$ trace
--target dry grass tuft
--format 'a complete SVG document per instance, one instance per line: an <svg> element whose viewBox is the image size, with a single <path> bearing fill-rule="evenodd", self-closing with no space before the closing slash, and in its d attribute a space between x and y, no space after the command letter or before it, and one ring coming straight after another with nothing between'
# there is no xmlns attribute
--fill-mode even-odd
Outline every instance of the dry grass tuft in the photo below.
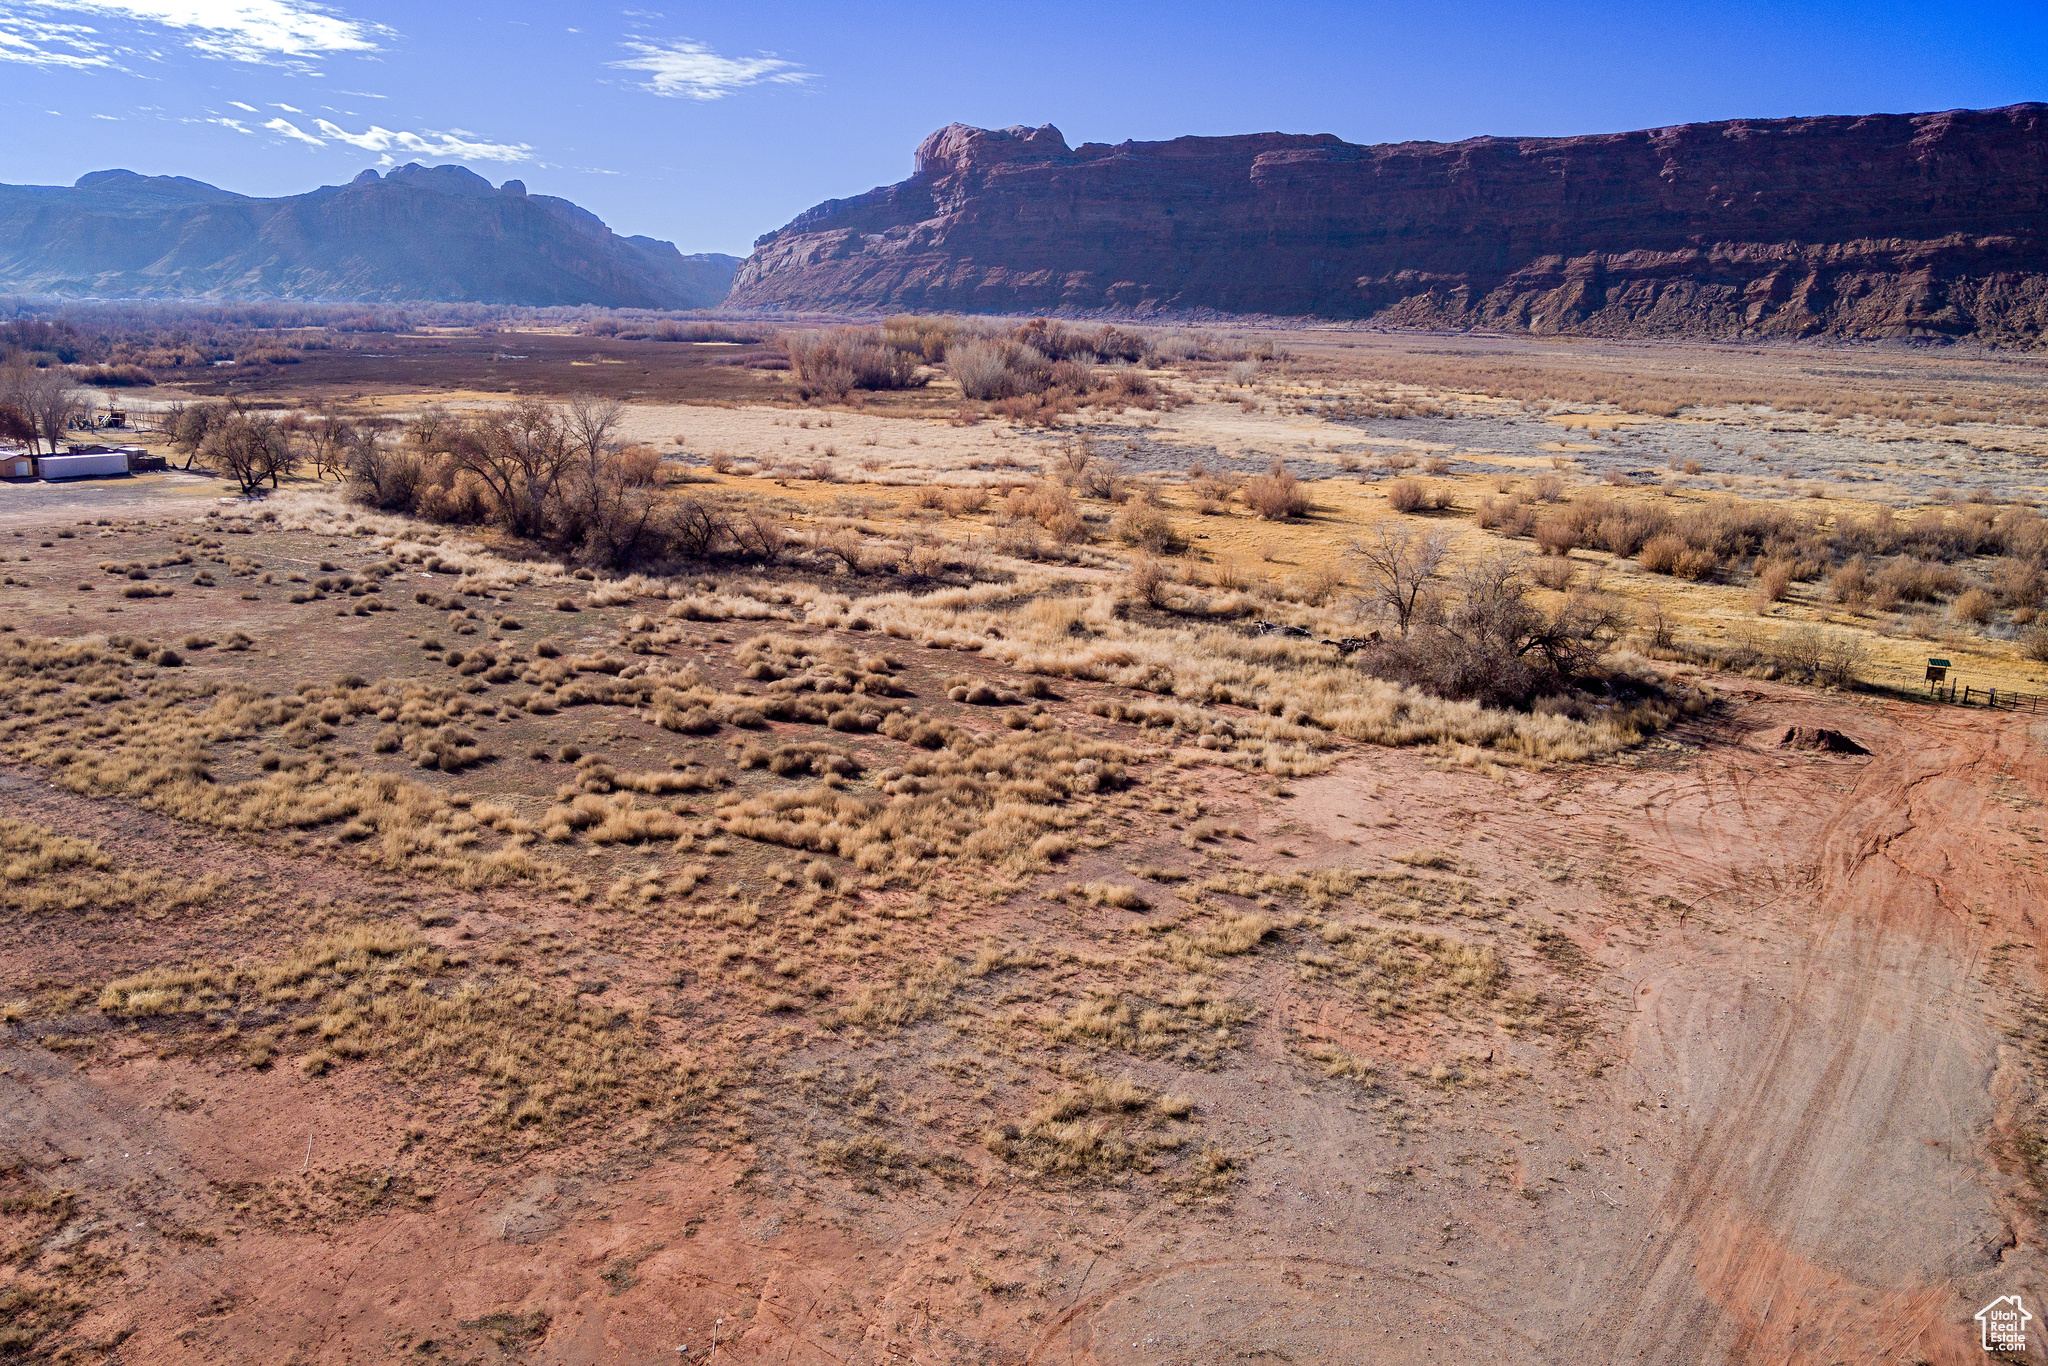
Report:
<svg viewBox="0 0 2048 1366"><path fill-rule="evenodd" d="M307 940L280 961L154 969L108 982L97 999L100 1012L116 1019L165 1022L189 1032L190 1045L203 1051L238 1051L250 1066L269 1066L276 1055L303 1040L294 1065L314 1077L354 1059L370 1059L416 1081L445 1074L469 1078L482 1102L467 1116L472 1126L562 1129L598 1115L639 1111L675 1117L692 1111L714 1092L691 1068L676 1069L658 1057L644 1020L562 997L518 976L488 977L434 948L409 929L388 924L362 924ZM203 1021L224 1018L231 1026L218 1030Z"/></svg>
<svg viewBox="0 0 2048 1366"><path fill-rule="evenodd" d="M1090 1077L1080 1085L1060 1092L1029 1113L1021 1123L1005 1124L986 1131L983 1142L990 1152L1041 1177L1074 1179L1111 1177L1119 1173L1150 1171L1161 1155L1179 1149L1185 1141L1168 1121L1186 1118L1190 1108L1178 1099L1165 1108L1154 1094L1125 1078L1111 1083Z"/></svg>

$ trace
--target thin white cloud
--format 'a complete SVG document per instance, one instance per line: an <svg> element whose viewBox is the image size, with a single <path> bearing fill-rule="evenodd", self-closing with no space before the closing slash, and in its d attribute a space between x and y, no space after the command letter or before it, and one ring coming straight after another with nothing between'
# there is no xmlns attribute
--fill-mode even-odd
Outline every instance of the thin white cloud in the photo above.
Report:
<svg viewBox="0 0 2048 1366"><path fill-rule="evenodd" d="M390 130L374 125L362 133L352 133L326 119L314 119L315 127L327 138L367 151L385 153L400 151L422 156L468 161L527 162L535 160L531 144L494 144L464 130L412 132Z"/></svg>
<svg viewBox="0 0 2048 1366"><path fill-rule="evenodd" d="M244 134L253 135L253 131L241 121L230 117L223 116L205 119L201 122L222 126Z"/></svg>
<svg viewBox="0 0 2048 1366"><path fill-rule="evenodd" d="M249 113L254 113L259 112L257 107L245 103L240 101L232 100L228 102L234 107Z"/></svg>
<svg viewBox="0 0 2048 1366"><path fill-rule="evenodd" d="M295 140L314 147L323 147L327 145L324 141L305 132L289 121L282 118L274 118L262 126L288 140Z"/></svg>
<svg viewBox="0 0 2048 1366"><path fill-rule="evenodd" d="M272 107L282 110L286 112L295 114L305 112L300 109L285 103L275 103Z"/></svg>
<svg viewBox="0 0 2048 1366"><path fill-rule="evenodd" d="M34 8L95 15L164 28L179 34L187 46L209 56L250 62L377 51L378 39L392 35L383 25L353 19L313 0L26 0Z"/></svg>
<svg viewBox="0 0 2048 1366"><path fill-rule="evenodd" d="M629 41L620 45L636 56L607 64L615 69L646 73L647 78L638 87L662 97L716 100L760 83L799 84L812 78L796 64L765 53L753 58L727 58L701 43L681 39L660 43Z"/></svg>
<svg viewBox="0 0 2048 1366"><path fill-rule="evenodd" d="M111 47L101 40L96 30L88 26L47 22L7 9L0 9L0 60L49 68L79 69L112 67L116 65Z"/></svg>

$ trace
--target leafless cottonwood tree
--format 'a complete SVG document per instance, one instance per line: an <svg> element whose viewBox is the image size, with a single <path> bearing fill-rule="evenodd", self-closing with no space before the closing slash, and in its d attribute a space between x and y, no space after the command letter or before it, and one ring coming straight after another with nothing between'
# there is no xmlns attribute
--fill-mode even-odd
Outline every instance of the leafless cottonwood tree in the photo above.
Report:
<svg viewBox="0 0 2048 1366"><path fill-rule="evenodd" d="M19 442L32 448L37 438L37 429L25 412L14 403L0 401L0 440Z"/></svg>
<svg viewBox="0 0 2048 1366"><path fill-rule="evenodd" d="M174 447L186 454L184 469L190 469L207 439L243 410L237 401L231 400L227 402L206 402L187 405L178 403L163 419L162 429L172 437Z"/></svg>
<svg viewBox="0 0 2048 1366"><path fill-rule="evenodd" d="M458 464L486 484L509 532L524 537L539 537L547 528L550 508L575 455L565 424L553 406L536 399L526 399L490 414L473 427L457 430L451 452Z"/></svg>
<svg viewBox="0 0 2048 1366"><path fill-rule="evenodd" d="M49 452L55 453L71 420L81 409L82 401L73 387L69 372L59 367L37 368L18 352L0 367L0 402L16 408L32 427L31 448L39 440Z"/></svg>
<svg viewBox="0 0 2048 1366"><path fill-rule="evenodd" d="M1365 600L1395 616L1401 636L1406 636L1425 605L1430 587L1440 578L1450 545L1449 535L1441 531L1422 532L1392 523L1382 523L1352 543L1351 550L1360 563Z"/></svg>
<svg viewBox="0 0 2048 1366"><path fill-rule="evenodd" d="M606 456L616 450L615 435L627 411L621 402L581 395L572 399L562 412L566 440L574 447L579 460L593 479L598 474Z"/></svg>
<svg viewBox="0 0 2048 1366"><path fill-rule="evenodd" d="M235 414L209 433L198 449L199 458L210 468L234 478L244 495L254 492L267 477L276 487L279 475L289 471L295 462L288 437L278 421L265 415Z"/></svg>
<svg viewBox="0 0 2048 1366"><path fill-rule="evenodd" d="M345 479L348 468L347 456L356 435L355 425L347 418L327 410L323 407L305 420L301 431L314 467L316 479L324 479L330 475L338 481Z"/></svg>

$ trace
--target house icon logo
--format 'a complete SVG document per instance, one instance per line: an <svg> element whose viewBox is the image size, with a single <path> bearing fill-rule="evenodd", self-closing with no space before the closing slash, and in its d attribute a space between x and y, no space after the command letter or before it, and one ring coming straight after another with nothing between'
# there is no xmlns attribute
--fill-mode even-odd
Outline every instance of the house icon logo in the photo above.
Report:
<svg viewBox="0 0 2048 1366"><path fill-rule="evenodd" d="M2018 1294L1999 1297L1974 1315L1982 1330L1982 1347L1985 1352L1996 1351L2020 1352L2026 1349L2026 1326L2034 1316L2025 1308Z"/></svg>

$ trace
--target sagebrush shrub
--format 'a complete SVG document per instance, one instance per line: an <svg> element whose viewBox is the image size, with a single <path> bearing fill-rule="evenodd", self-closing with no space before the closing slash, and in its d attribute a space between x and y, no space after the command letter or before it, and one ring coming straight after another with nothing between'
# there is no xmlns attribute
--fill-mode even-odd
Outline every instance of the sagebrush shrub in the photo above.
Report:
<svg viewBox="0 0 2048 1366"><path fill-rule="evenodd" d="M1133 499L1124 503L1112 518L1109 527L1110 533L1122 543L1143 549L1155 555L1177 548L1179 541L1170 521L1160 509Z"/></svg>
<svg viewBox="0 0 2048 1366"><path fill-rule="evenodd" d="M783 342L799 381L799 393L806 397L821 395L838 398L853 389L882 390L909 388L916 382L917 357L889 344L882 335L868 328L844 328L822 333L798 333L786 335Z"/></svg>
<svg viewBox="0 0 2048 1366"><path fill-rule="evenodd" d="M1052 383L1052 364L1044 355L1030 347L1004 339L985 339L967 343L949 353L949 363L965 397L982 400L998 400L1040 394Z"/></svg>
<svg viewBox="0 0 2048 1366"><path fill-rule="evenodd" d="M1263 518L1269 520L1282 520L1304 516L1310 508L1309 499L1298 478L1276 459L1266 474L1246 480L1241 491L1246 506Z"/></svg>
<svg viewBox="0 0 2048 1366"><path fill-rule="evenodd" d="M1579 545L1578 532L1569 521L1559 517L1547 517L1537 523L1533 532L1533 537L1542 551L1547 554L1560 556L1566 555Z"/></svg>

